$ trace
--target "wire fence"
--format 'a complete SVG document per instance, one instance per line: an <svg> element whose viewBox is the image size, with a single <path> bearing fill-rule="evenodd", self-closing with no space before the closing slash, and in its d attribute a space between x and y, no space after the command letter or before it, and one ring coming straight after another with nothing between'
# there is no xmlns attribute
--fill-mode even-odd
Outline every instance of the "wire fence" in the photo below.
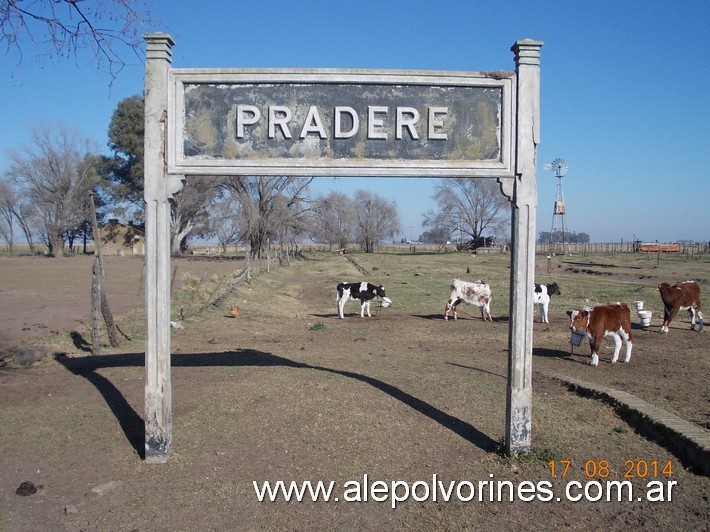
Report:
<svg viewBox="0 0 710 532"><path fill-rule="evenodd" d="M611 243L565 243L563 248L560 244L536 244L535 254L564 254L587 255L597 254L668 253L695 255L710 254L710 242L641 243L630 241ZM268 271L276 263L283 265L294 259L300 251L326 251L343 254L360 251L359 246L353 244L350 248L338 249L326 244L310 243L300 243L271 248L254 266L257 271L262 268ZM381 243L374 248L376 252L405 253L448 253L457 251L456 245L451 243L443 244L421 243ZM248 250L244 245L228 246L226 254L216 244L191 244L191 254L213 256L248 256ZM509 244L504 243L471 250L465 250L460 253L506 253L510 251ZM27 245L15 245L12 255L32 255ZM0 256L11 256L10 250L6 244L0 247ZM34 254L46 254L46 247L38 246ZM84 254L83 248L75 247L70 254ZM89 244L85 253L93 254L93 246ZM134 256L129 252L115 254L119 256Z"/></svg>
<svg viewBox="0 0 710 532"><path fill-rule="evenodd" d="M564 254L576 254L580 255L597 254L667 253L695 255L710 253L710 242L685 242L661 243L617 242L619 243L568 243L564 244ZM536 253L541 254L550 254L550 244L536 244ZM557 247L562 248L558 243Z"/></svg>

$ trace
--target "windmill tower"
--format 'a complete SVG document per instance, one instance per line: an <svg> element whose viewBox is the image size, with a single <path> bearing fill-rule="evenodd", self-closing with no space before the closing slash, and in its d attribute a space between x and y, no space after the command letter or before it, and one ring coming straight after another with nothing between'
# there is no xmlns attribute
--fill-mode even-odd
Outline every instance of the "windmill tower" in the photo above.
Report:
<svg viewBox="0 0 710 532"><path fill-rule="evenodd" d="M566 209L564 199L562 184L562 178L566 173L568 169L568 165L563 159L557 158L551 163L546 163L544 168L554 171L557 181L557 189L552 221L552 225L550 235L549 254L564 254L569 252L568 228L566 218Z"/></svg>

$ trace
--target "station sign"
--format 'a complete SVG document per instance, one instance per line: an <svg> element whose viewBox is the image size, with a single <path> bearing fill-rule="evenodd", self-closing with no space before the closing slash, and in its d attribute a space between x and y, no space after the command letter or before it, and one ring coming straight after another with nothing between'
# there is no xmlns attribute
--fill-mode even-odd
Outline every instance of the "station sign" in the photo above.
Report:
<svg viewBox="0 0 710 532"><path fill-rule="evenodd" d="M167 127L169 137L168 172L175 174L216 175L506 177L512 176L513 82L515 74L510 72L478 73L463 72L327 70L172 69L169 87Z"/></svg>

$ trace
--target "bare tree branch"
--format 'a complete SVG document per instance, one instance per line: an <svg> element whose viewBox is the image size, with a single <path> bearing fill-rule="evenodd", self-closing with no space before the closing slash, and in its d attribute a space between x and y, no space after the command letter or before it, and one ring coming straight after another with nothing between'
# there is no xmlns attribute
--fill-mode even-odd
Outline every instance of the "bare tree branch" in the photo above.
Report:
<svg viewBox="0 0 710 532"><path fill-rule="evenodd" d="M28 43L44 47L44 53L50 56L67 57L72 54L77 60L83 50L92 50L92 60L102 66L106 65L109 74L114 77L128 64L125 54L130 53L142 60L143 46L140 29L144 25L151 24L149 12L138 9L139 0L98 0L90 2L82 0L36 0L32 2L24 2L20 0L6 0L0 3L0 42L4 42L7 53L13 50L18 52L21 58Z"/></svg>

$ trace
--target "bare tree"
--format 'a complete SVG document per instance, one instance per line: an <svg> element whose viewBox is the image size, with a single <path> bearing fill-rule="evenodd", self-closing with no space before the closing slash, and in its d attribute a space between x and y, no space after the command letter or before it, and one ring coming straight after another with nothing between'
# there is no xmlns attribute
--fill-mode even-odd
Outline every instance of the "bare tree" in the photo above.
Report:
<svg viewBox="0 0 710 532"><path fill-rule="evenodd" d="M41 229L41 220L38 212L31 204L28 199L18 195L16 198L17 200L13 208L13 213L28 244L30 252L34 254L36 250L35 241L35 237Z"/></svg>
<svg viewBox="0 0 710 532"><path fill-rule="evenodd" d="M331 247L335 244L341 249L345 248L354 238L357 219L353 201L347 195L337 192L332 192L326 196L317 198L312 205L310 235L316 242L328 243Z"/></svg>
<svg viewBox="0 0 710 532"><path fill-rule="evenodd" d="M107 64L109 73L114 77L127 63L123 53L127 51L141 57L143 43L140 33L140 26L151 23L148 13L138 9L142 3L137 0L106 0L98 2L86 2L79 0L35 0L31 2L16 0L6 0L0 3L0 41L4 42L8 51L14 49L22 56L23 49L30 43L43 46L45 53L51 57L76 57L84 50L90 50L94 61L100 65Z"/></svg>
<svg viewBox="0 0 710 532"><path fill-rule="evenodd" d="M86 216L90 193L98 181L97 166L98 158L89 142L76 131L63 126L31 130L32 144L10 154L12 165L8 173L40 214L43 221L46 241L51 255L55 257L62 257L67 232L78 225Z"/></svg>
<svg viewBox="0 0 710 532"><path fill-rule="evenodd" d="M35 253L34 235L39 231L40 219L36 210L26 197L22 194L17 185L8 178L0 182L0 234L5 240L10 254L14 254L15 234L15 228L19 227L31 252Z"/></svg>
<svg viewBox="0 0 710 532"><path fill-rule="evenodd" d="M484 231L488 231L492 234L497 232L502 223L509 218L510 214L508 201L500 192L497 180L482 178L447 178L441 180L436 189L434 198L438 205L438 211L429 211L425 216L424 223L428 226L448 229L450 235L454 235L458 230L466 234L476 241L483 235Z"/></svg>
<svg viewBox="0 0 710 532"><path fill-rule="evenodd" d="M244 232L244 238L249 241L251 258L261 258L271 239L279 236L279 230L286 226L295 227L295 223L307 209L305 201L308 187L312 179L278 176L231 176L225 179L225 188L239 206L239 223Z"/></svg>
<svg viewBox="0 0 710 532"><path fill-rule="evenodd" d="M0 180L0 235L5 240L10 255L14 254L14 219L13 208L15 201L14 192L9 183Z"/></svg>
<svg viewBox="0 0 710 532"><path fill-rule="evenodd" d="M210 212L212 232L216 237L222 252L226 254L228 245L240 242L243 238L239 222L240 217L238 216L239 206L230 195L226 195L215 202Z"/></svg>
<svg viewBox="0 0 710 532"><path fill-rule="evenodd" d="M271 240L279 243L280 250L284 252L284 246L295 245L299 237L306 233L307 229L307 217L305 214L309 209L304 197L299 195L295 198L284 194L279 194L275 199L274 204L276 215L274 219L275 227Z"/></svg>
<svg viewBox="0 0 710 532"><path fill-rule="evenodd" d="M399 229L400 224L398 212L395 204L369 191L359 190L355 192L356 224L357 236L363 250L367 253L374 252L375 246L385 238L392 237Z"/></svg>
<svg viewBox="0 0 710 532"><path fill-rule="evenodd" d="M182 253L186 250L188 237L198 235L205 235L209 233L210 218L209 213L211 205L214 201L219 191L219 178L208 176L190 176L185 182L184 188L171 201L171 252L175 254Z"/></svg>

